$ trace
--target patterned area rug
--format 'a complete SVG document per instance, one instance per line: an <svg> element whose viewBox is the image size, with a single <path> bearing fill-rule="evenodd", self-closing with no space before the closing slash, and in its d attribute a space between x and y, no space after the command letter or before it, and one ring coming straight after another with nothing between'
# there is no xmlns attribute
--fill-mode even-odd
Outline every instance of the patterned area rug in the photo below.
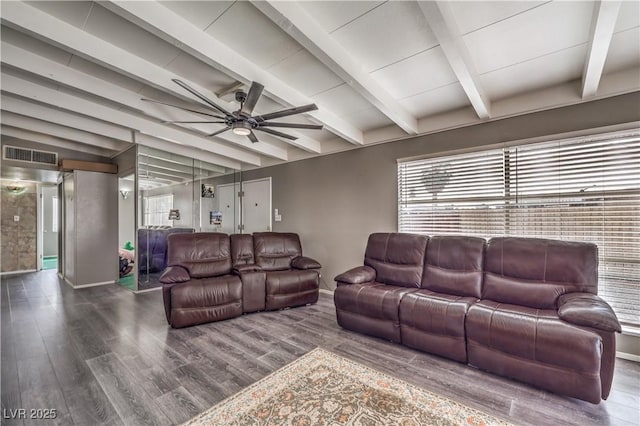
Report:
<svg viewBox="0 0 640 426"><path fill-rule="evenodd" d="M190 426L219 425L293 425L297 426L334 425L401 425L405 426L436 425L507 425L503 421L486 414L402 381L327 351L318 348L234 395L184 424Z"/></svg>

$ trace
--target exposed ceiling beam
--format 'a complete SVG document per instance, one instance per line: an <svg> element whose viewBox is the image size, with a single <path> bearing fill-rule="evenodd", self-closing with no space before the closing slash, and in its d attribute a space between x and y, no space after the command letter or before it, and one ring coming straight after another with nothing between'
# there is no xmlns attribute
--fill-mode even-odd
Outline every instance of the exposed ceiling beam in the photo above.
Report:
<svg viewBox="0 0 640 426"><path fill-rule="evenodd" d="M48 134L39 133L19 128L6 125L1 125L0 132L3 137L9 137L24 141L37 143L45 145L52 146L68 150L76 151L99 156L110 157L116 153L116 151L92 146L82 143L59 138ZM5 121L4 113L1 121Z"/></svg>
<svg viewBox="0 0 640 426"><path fill-rule="evenodd" d="M139 131L176 143L195 147L207 151L213 151L217 154L251 164L259 166L262 162L258 155L223 145L215 141L164 125L150 119L135 116L128 113L95 103L80 97L60 92L14 76L3 75L2 80L3 84L2 89L3 91L27 98L53 106Z"/></svg>
<svg viewBox="0 0 640 426"><path fill-rule="evenodd" d="M252 0L253 5L305 48L322 63L351 86L354 90L406 132L410 134L417 134L417 119L413 116L367 73L355 59L309 15L298 2L266 1L258 1Z"/></svg>
<svg viewBox="0 0 640 426"><path fill-rule="evenodd" d="M68 113L58 115L54 109L44 106L30 103L26 101L2 95L1 99L2 103L2 123L12 126L69 140L108 150L121 151L131 144L106 137L107 132L99 134L91 133L74 125L78 123L73 116L70 123L67 117L72 115Z"/></svg>
<svg viewBox="0 0 640 426"><path fill-rule="evenodd" d="M186 182L185 179L168 176L148 171L142 171L138 173L139 181L147 181L145 182L154 181L158 181L163 182L167 185L173 185L173 184Z"/></svg>
<svg viewBox="0 0 640 426"><path fill-rule="evenodd" d="M144 152L140 152L139 155L140 161L146 164L180 172L195 175L193 176L198 176L202 175L207 176L212 173L221 174L225 173L226 169L215 165L203 164L200 162L196 165L187 164L183 162L173 160L169 158L163 158Z"/></svg>
<svg viewBox="0 0 640 426"><path fill-rule="evenodd" d="M61 124L66 124L65 115L75 122L76 117L72 114L56 110L46 106L29 103L20 99L16 99L6 96L2 96L2 123L14 127L46 134L96 147L103 148L114 142L107 137L44 121L52 117ZM240 170L242 163L203 150L173 143L146 135L137 134L133 135L129 131L129 139L147 147L160 150L171 155L175 154L190 158L196 159L198 167L218 173L229 173L233 170ZM29 114L33 114L34 118L13 113L15 105L23 104L19 111ZM121 142L117 145L113 145L115 151L121 151L130 144Z"/></svg>
<svg viewBox="0 0 640 426"><path fill-rule="evenodd" d="M42 105L4 95L1 99L2 105L2 122L17 127L91 145L102 148L111 146L113 150L120 151L126 148L128 144L134 142L134 136L130 130L125 133L128 143L115 141L105 135L114 135L113 129L107 126L117 127L106 123L98 123L90 119ZM200 162L202 168L207 168L215 172L224 173L225 167L238 171L241 167L241 163L203 150L173 143L161 139L136 135L135 141L149 147L195 159ZM87 120L87 126L99 134L76 130L82 120ZM55 121L54 124L41 119ZM220 166L215 168L209 164L215 164Z"/></svg>
<svg viewBox="0 0 640 426"><path fill-rule="evenodd" d="M142 2L120 1L115 1L102 4L106 8L150 32L193 56L238 80L247 83L255 81L264 85L266 91L275 99L289 106L296 106L312 103L311 99L291 87L267 71L258 66L226 45L199 30L193 24L159 3L154 1ZM355 145L361 145L363 140L362 131L335 114L323 107L318 110L308 113L326 126L332 132Z"/></svg>
<svg viewBox="0 0 640 426"><path fill-rule="evenodd" d="M490 102L483 90L474 65L465 43L461 35L449 4L442 1L419 1L418 3L430 27L437 39L452 69L459 81L477 115L482 119L491 119Z"/></svg>
<svg viewBox="0 0 640 426"><path fill-rule="evenodd" d="M140 110L150 116L162 119L163 113L166 118L166 107L151 103L142 101L139 94L103 80L29 52L13 45L3 42L1 46L2 55L0 59L4 65L8 65L13 68L34 74L38 76L81 91L92 94L128 107ZM285 161L289 158L286 150L264 142L252 143L245 137L232 137L227 138L220 136L219 139L225 142L236 144L244 148ZM202 116L184 112L181 116L186 120L191 119L202 120Z"/></svg>
<svg viewBox="0 0 640 426"><path fill-rule="evenodd" d="M621 5L621 1L612 0L610 1L603 1L599 0L594 3L594 7L588 52L583 72L582 85L582 98L588 98L596 95L602 74Z"/></svg>
<svg viewBox="0 0 640 426"><path fill-rule="evenodd" d="M204 177L208 177L210 174L208 170L178 164L164 161L162 161L139 154L139 159L138 163L141 168L148 168L154 171L162 170L170 174L174 174L177 176L194 179L198 179Z"/></svg>
<svg viewBox="0 0 640 426"><path fill-rule="evenodd" d="M142 133L135 133L135 142L141 145L163 151L167 153L171 153L203 161L202 167L220 173L230 173L234 170L241 170L241 163L230 160L207 151L182 145L178 145L156 137ZM211 168L211 164L222 166L219 169Z"/></svg>
<svg viewBox="0 0 640 426"><path fill-rule="evenodd" d="M182 181L189 181L200 178L201 176L181 172L159 166L150 165L139 161L139 168L138 166L139 173L144 173L147 171L159 175L167 176L169 178L176 178ZM207 175L203 177L209 177Z"/></svg>

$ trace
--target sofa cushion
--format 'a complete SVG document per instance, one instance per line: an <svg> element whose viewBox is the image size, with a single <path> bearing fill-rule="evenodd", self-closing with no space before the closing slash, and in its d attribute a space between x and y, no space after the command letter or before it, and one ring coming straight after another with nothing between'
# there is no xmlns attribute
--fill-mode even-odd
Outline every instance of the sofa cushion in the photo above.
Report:
<svg viewBox="0 0 640 426"><path fill-rule="evenodd" d="M596 333L560 320L555 310L544 310L483 300L471 306L467 312L466 325L469 363L479 368L517 379L557 392L595 402L600 400L601 394L600 371L602 350L602 338Z"/></svg>
<svg viewBox="0 0 640 426"><path fill-rule="evenodd" d="M321 268L321 264L314 259L307 257L303 256L299 256L291 260L291 267L295 269L303 270L310 269L317 269Z"/></svg>
<svg viewBox="0 0 640 426"><path fill-rule="evenodd" d="M266 308L271 310L303 305L317 302L319 290L319 275L317 270L291 270L287 271L271 271L266 273Z"/></svg>
<svg viewBox="0 0 640 426"><path fill-rule="evenodd" d="M435 236L430 238L425 257L424 270L421 287L437 292L461 296L480 298L482 294L483 262L486 241L482 238L459 236Z"/></svg>
<svg viewBox="0 0 640 426"><path fill-rule="evenodd" d="M254 233L253 236L255 262L266 271L286 270L290 268L292 259L302 255L302 251L300 241L298 235L294 233L287 233L266 232L262 233Z"/></svg>
<svg viewBox="0 0 640 426"><path fill-rule="evenodd" d="M399 307L400 301L406 294L417 290L403 287L391 286L375 282L371 284L356 284L339 286L334 293L334 299L338 322L342 327L363 333L380 337L400 343Z"/></svg>
<svg viewBox="0 0 640 426"><path fill-rule="evenodd" d="M422 235L398 233L374 233L369 236L366 250L364 264L376 270L376 281L383 284L407 287L419 288L421 284L425 252L427 247L428 237Z"/></svg>
<svg viewBox="0 0 640 426"><path fill-rule="evenodd" d="M255 260L254 257L253 238L251 234L232 234L230 237L230 241L232 260L232 264L234 268L240 265L245 265L254 264Z"/></svg>
<svg viewBox="0 0 640 426"><path fill-rule="evenodd" d="M226 319L242 315L242 285L239 277L232 275L227 276L197 279L171 287L171 325L176 328Z"/></svg>
<svg viewBox="0 0 640 426"><path fill-rule="evenodd" d="M355 284L370 283L374 281L376 277L376 271L372 268L368 266L360 266L351 269L339 275L334 278L338 285L346 283L347 284Z"/></svg>
<svg viewBox="0 0 640 426"><path fill-rule="evenodd" d="M231 273L231 265L230 242L228 234L218 233L195 233L191 234L173 234L168 237L169 249L169 266L181 266L189 271L189 275L193 278L199 278L221 276Z"/></svg>
<svg viewBox="0 0 640 426"><path fill-rule="evenodd" d="M609 332L622 332L621 325L611 306L598 296L590 293L569 293L562 296L558 299L558 314L560 318L572 324L590 327Z"/></svg>
<svg viewBox="0 0 640 426"><path fill-rule="evenodd" d="M597 274L598 262L597 247L593 244L587 243L528 238L501 237L490 239L486 248L483 292L482 299L543 309L554 309L557 305L557 298L563 294L573 292L586 292L597 294Z"/></svg>
<svg viewBox="0 0 640 426"><path fill-rule="evenodd" d="M399 313L402 343L407 346L427 352L435 354L466 363L465 320L466 314L471 305L476 302L476 298L451 295L433 292L429 290L418 290L418 291L406 294L400 302Z"/></svg>

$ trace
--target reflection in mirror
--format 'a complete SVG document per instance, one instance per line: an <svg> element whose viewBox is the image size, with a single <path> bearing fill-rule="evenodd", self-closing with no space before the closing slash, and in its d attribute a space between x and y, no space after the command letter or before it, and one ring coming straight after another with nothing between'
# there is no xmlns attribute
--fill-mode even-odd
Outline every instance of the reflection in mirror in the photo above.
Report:
<svg viewBox="0 0 640 426"><path fill-rule="evenodd" d="M135 175L132 174L118 178L118 185L119 192L118 199L118 216L119 238L118 246L119 262L119 276L118 283L132 291L136 290L135 285L136 267L135 242Z"/></svg>
<svg viewBox="0 0 640 426"><path fill-rule="evenodd" d="M239 172L230 168L204 161L140 146L138 153L137 175L138 189L138 219L136 261L138 269L138 291L160 287L159 279L168 262L168 236L174 233L187 232L224 232L231 233L237 226L237 202L233 199L227 204L231 206L225 217L225 212L221 212L218 187L222 184L229 182L233 184L239 176Z"/></svg>

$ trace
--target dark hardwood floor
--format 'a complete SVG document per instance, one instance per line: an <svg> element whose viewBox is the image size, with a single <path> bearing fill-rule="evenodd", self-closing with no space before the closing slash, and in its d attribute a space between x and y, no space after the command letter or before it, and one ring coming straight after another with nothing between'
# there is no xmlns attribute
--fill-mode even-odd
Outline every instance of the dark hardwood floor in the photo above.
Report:
<svg viewBox="0 0 640 426"><path fill-rule="evenodd" d="M554 395L444 359L422 353L394 344L343 330L337 325L331 296L323 293L318 304L284 311L250 314L231 320L178 330L170 329L165 320L160 291L155 291L136 295L117 285L74 290L60 281L53 270L1 278L1 389L3 425L51 424L70 425L164 425L182 422L319 346L424 388L518 424L547 425L640 425L640 364L618 359L612 394L608 400L598 405ZM18 408L31 409L56 409L56 420L9 419Z"/></svg>

